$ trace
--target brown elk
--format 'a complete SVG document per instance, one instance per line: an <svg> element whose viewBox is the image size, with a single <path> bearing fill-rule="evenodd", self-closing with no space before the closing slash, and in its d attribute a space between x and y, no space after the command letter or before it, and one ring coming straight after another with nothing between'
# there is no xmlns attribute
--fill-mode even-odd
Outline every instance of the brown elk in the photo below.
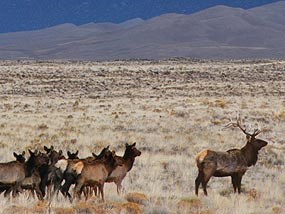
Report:
<svg viewBox="0 0 285 214"><path fill-rule="evenodd" d="M196 161L199 172L197 177L195 181L195 194L198 195L199 185L202 183L203 190L205 195L207 195L207 191L206 187L209 180L212 176L218 177L222 177L231 176L232 183L235 193L238 189L238 193L241 193L241 183L242 177L250 166L252 166L256 164L258 157L258 153L260 149L268 144L266 141L259 139L254 138L262 132L256 128L252 134L248 133L245 128L243 128L241 124L241 120L238 116L236 123L231 122L225 127L238 127L246 136L247 142L245 146L240 149L231 149L225 152L214 151L210 150L205 150L199 153L196 158Z"/></svg>
<svg viewBox="0 0 285 214"><path fill-rule="evenodd" d="M13 165L17 163L21 163L24 164L26 160L24 156L25 156L25 151L23 151L22 154L18 154L14 152L13 155L16 159L16 161L12 161L7 163L0 163L0 167L3 167L3 165ZM5 192L6 197L8 194L6 193L10 192L10 190L12 186L11 184L1 184L0 186L0 190L1 194L3 192Z"/></svg>
<svg viewBox="0 0 285 214"><path fill-rule="evenodd" d="M46 194L46 187L47 189L47 194L48 198L50 198L52 193L52 187L59 186L62 180L62 174L55 166L55 165L59 159L64 158L62 150L56 151L52 145L50 148L44 146L44 150L46 151L46 155L48 155L49 161L49 163L43 165L39 168L40 178L41 176L40 189L44 197Z"/></svg>
<svg viewBox="0 0 285 214"><path fill-rule="evenodd" d="M25 151L23 151L22 154L18 154L14 152L13 154L16 159L16 161L21 162L19 163L24 163L26 161L25 156Z"/></svg>
<svg viewBox="0 0 285 214"><path fill-rule="evenodd" d="M33 198L34 196L34 191L35 191L39 200L43 200L43 195L40 189L41 178L40 173L40 169L43 165L47 165L49 160L48 156L47 155L40 152L36 154L30 151L29 152L31 157L30 158L30 163L32 159L33 161L33 165L30 176L26 176L24 180L21 183L21 188L26 190L30 190L32 194Z"/></svg>
<svg viewBox="0 0 285 214"><path fill-rule="evenodd" d="M68 159L70 160L79 159L78 155L79 151L78 150L74 153L69 152L71 151L67 151Z"/></svg>
<svg viewBox="0 0 285 214"><path fill-rule="evenodd" d="M13 191L13 196L15 196L17 192L21 192L22 190L22 184L24 180L28 177L33 176L34 170L46 162L47 159L41 156L36 155L35 153L29 150L30 156L28 160L26 162L22 163L18 161L14 161L6 163L1 163L0 166L0 181L1 185L6 185L11 187L6 191L4 195L8 196L11 191Z"/></svg>
<svg viewBox="0 0 285 214"><path fill-rule="evenodd" d="M125 145L125 151L123 157L119 156L115 156L115 159L120 163L112 172L109 176L106 181L108 183L114 182L116 184L117 188L117 193L120 194L122 187L122 182L125 177L127 174L132 168L136 157L141 155L141 153L136 147L136 143L134 143L130 145L127 142ZM97 188L95 185L94 190L96 196L97 194ZM93 156L95 156L94 153Z"/></svg>
<svg viewBox="0 0 285 214"><path fill-rule="evenodd" d="M113 182L116 184L117 188L117 193L120 194L122 187L122 182L125 177L130 170L131 170L134 163L136 157L141 155L141 153L136 147L136 143L134 143L131 145L130 146L127 142L125 145L125 151L123 157L117 156L115 156L116 160L121 162L123 164L121 165L120 165L115 168L107 179L106 182Z"/></svg>
<svg viewBox="0 0 285 214"><path fill-rule="evenodd" d="M111 152L109 149L109 145L108 147L103 148L99 155L96 155L96 157L89 157L85 159L60 159L55 165L63 174L64 183L60 188L61 193L66 197L68 197L71 201L72 199L72 198L69 192L69 189L71 185L75 183L79 173L77 169L74 168L74 165L80 163L92 163L95 161L101 160L105 160L106 158Z"/></svg>
<svg viewBox="0 0 285 214"><path fill-rule="evenodd" d="M77 179L76 184L74 191L75 196L80 197L81 191L83 187L90 186L97 186L101 195L103 202L104 200L104 184L106 180L113 170L119 165L120 165L115 158L115 152L110 152L112 153L108 153L105 159L95 161L92 163L81 161L77 163L73 166L73 170L77 172L79 175Z"/></svg>

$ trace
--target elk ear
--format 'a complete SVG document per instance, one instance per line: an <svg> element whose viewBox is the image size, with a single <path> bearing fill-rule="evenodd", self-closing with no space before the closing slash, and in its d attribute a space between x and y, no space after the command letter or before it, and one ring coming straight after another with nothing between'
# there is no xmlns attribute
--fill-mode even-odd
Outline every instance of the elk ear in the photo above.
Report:
<svg viewBox="0 0 285 214"><path fill-rule="evenodd" d="M92 156L96 158L99 156L97 155L96 154L92 152Z"/></svg>
<svg viewBox="0 0 285 214"><path fill-rule="evenodd" d="M54 150L54 146L52 145L50 148L50 150Z"/></svg>
<svg viewBox="0 0 285 214"><path fill-rule="evenodd" d="M130 145L127 143L125 143L125 147L128 147Z"/></svg>
<svg viewBox="0 0 285 214"><path fill-rule="evenodd" d="M44 150L47 152L50 150L45 146L44 145Z"/></svg>
<svg viewBox="0 0 285 214"><path fill-rule="evenodd" d="M34 154L29 148L28 150L31 156L35 155Z"/></svg>
<svg viewBox="0 0 285 214"><path fill-rule="evenodd" d="M68 150L67 152L67 155L70 156L71 156L71 154Z"/></svg>
<svg viewBox="0 0 285 214"><path fill-rule="evenodd" d="M23 151L22 154L23 157L25 155L25 151Z"/></svg>
<svg viewBox="0 0 285 214"><path fill-rule="evenodd" d="M136 146L136 142L135 141L132 145L132 146Z"/></svg>
<svg viewBox="0 0 285 214"><path fill-rule="evenodd" d="M59 153L57 154L62 155L63 154L62 150L59 150Z"/></svg>
<svg viewBox="0 0 285 214"><path fill-rule="evenodd" d="M77 156L79 152L77 149L77 152L74 154Z"/></svg>
<svg viewBox="0 0 285 214"><path fill-rule="evenodd" d="M18 156L14 151L13 154L16 159Z"/></svg>

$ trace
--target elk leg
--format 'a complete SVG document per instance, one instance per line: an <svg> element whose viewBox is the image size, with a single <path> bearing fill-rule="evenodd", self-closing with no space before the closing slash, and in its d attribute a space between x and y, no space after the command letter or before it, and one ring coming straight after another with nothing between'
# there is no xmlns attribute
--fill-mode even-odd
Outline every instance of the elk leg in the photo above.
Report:
<svg viewBox="0 0 285 214"><path fill-rule="evenodd" d="M93 185L93 190L96 197L98 194L98 189L96 185L94 187Z"/></svg>
<svg viewBox="0 0 285 214"><path fill-rule="evenodd" d="M85 186L83 189L83 194L85 198L86 202L88 200L89 190L89 186Z"/></svg>
<svg viewBox="0 0 285 214"><path fill-rule="evenodd" d="M96 185L92 185L94 186L89 186L88 192L88 196L91 197L93 196L93 191L95 196L96 196L95 189L96 191L95 187L96 189Z"/></svg>
<svg viewBox="0 0 285 214"><path fill-rule="evenodd" d="M53 186L53 187L50 194L49 200L52 200L54 196L55 194L58 200L58 195L60 188L61 187L59 183L55 183Z"/></svg>
<svg viewBox="0 0 285 214"><path fill-rule="evenodd" d="M28 198L30 198L30 195L34 200L35 196L34 191L33 189L30 189Z"/></svg>
<svg viewBox="0 0 285 214"><path fill-rule="evenodd" d="M61 184L63 180L63 176L59 177L58 177L54 183L54 190L53 190L55 195L55 192L58 199L59 190L61 189Z"/></svg>
<svg viewBox="0 0 285 214"><path fill-rule="evenodd" d="M116 183L117 187L117 194L120 195L121 194L122 186L121 181L120 181Z"/></svg>
<svg viewBox="0 0 285 214"><path fill-rule="evenodd" d="M37 196L39 200L43 200L43 196L41 191L38 184L37 186L36 184L35 189L35 191Z"/></svg>
<svg viewBox="0 0 285 214"><path fill-rule="evenodd" d="M22 193L23 191L22 187L21 189L21 184L18 182L17 181L14 187L13 186L12 196L15 197L17 196L19 192Z"/></svg>
<svg viewBox="0 0 285 214"><path fill-rule="evenodd" d="M99 190L101 194L102 199L104 202L104 189L103 191L104 187L104 184L100 184L98 185L99 189Z"/></svg>
<svg viewBox="0 0 285 214"><path fill-rule="evenodd" d="M50 199L52 194L52 185L51 182L48 186L47 184L47 189L46 194L48 199Z"/></svg>
<svg viewBox="0 0 285 214"><path fill-rule="evenodd" d="M236 190L238 186L238 181L237 183L238 179L238 176L235 174L231 176L232 184L234 189L234 193L236 193Z"/></svg>
<svg viewBox="0 0 285 214"><path fill-rule="evenodd" d="M46 193L45 191L46 189L46 185L48 180L48 176L46 175L44 175L41 179L39 187L42 193L43 198L44 197Z"/></svg>
<svg viewBox="0 0 285 214"><path fill-rule="evenodd" d="M82 191L83 185L84 183L82 179L79 178L79 179L75 186L74 191L74 196L75 198L79 198L80 200L81 189Z"/></svg>
<svg viewBox="0 0 285 214"><path fill-rule="evenodd" d="M195 193L198 197L198 193L199 187L202 181L204 176L203 175L203 171L199 170L199 172L197 178L195 180Z"/></svg>
<svg viewBox="0 0 285 214"><path fill-rule="evenodd" d="M207 188L206 190L207 184L214 173L216 169L216 166L212 164L208 164L203 170L203 174L202 185L204 193L207 197L208 193L207 195Z"/></svg>
<svg viewBox="0 0 285 214"><path fill-rule="evenodd" d="M67 177L68 176L65 180L64 186L66 184L67 184L66 187L66 194L70 199L71 197L71 195L69 193L69 189L71 185L76 183L77 178L76 175L75 175L71 173L67 173Z"/></svg>
<svg viewBox="0 0 285 214"><path fill-rule="evenodd" d="M89 186L88 191L88 197L92 197L93 196L93 192L94 184L93 186Z"/></svg>
<svg viewBox="0 0 285 214"><path fill-rule="evenodd" d="M237 178L237 184L238 192L240 195L241 191L241 182L243 174L239 174Z"/></svg>
<svg viewBox="0 0 285 214"><path fill-rule="evenodd" d="M65 182L61 188L60 189L61 193L66 197L72 198L71 197L71 195L69 193L70 186L75 182L75 177L71 176L70 177L66 177Z"/></svg>
<svg viewBox="0 0 285 214"><path fill-rule="evenodd" d="M10 194L12 190L12 187L11 187L4 192L4 197L8 197Z"/></svg>
<svg viewBox="0 0 285 214"><path fill-rule="evenodd" d="M81 199L82 191L85 197L85 191L86 187L84 186L82 186L79 192L79 199ZM87 194L86 201L88 199L88 195Z"/></svg>

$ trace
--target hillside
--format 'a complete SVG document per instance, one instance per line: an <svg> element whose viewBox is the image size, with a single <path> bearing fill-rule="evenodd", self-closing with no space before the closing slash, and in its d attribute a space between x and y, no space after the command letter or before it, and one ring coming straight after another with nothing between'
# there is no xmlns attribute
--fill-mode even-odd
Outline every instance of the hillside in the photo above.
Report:
<svg viewBox="0 0 285 214"><path fill-rule="evenodd" d="M134 19L120 24L106 23L91 23L79 26L71 24L65 24L45 29L34 31L10 33L0 34L0 59L63 59L86 60L100 60L131 59L135 58L144 59L158 59L176 57L187 57L217 59L236 59L259 58L285 58L285 42L284 38L285 32L285 1L275 3L247 10L239 8L233 8L225 6L216 6L190 15L174 14L165 14L148 20Z"/></svg>

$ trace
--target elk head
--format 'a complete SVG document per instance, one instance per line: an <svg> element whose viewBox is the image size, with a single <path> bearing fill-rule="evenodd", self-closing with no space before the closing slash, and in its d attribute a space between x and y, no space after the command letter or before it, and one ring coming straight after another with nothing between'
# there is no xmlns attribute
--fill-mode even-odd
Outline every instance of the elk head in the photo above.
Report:
<svg viewBox="0 0 285 214"><path fill-rule="evenodd" d="M141 155L141 151L139 151L136 147L136 142L132 144L131 145L127 143L125 145L126 151L125 149L125 154L126 156L130 156L134 158Z"/></svg>
<svg viewBox="0 0 285 214"><path fill-rule="evenodd" d="M257 135L261 133L261 130L257 129L256 128L252 134L251 134L245 130L247 129L242 126L241 118L237 114L237 118L235 123L231 121L230 123L225 126L226 127L238 127L246 136L247 142L246 144L241 150L245 156L248 162L248 166L255 165L257 161L258 157L258 153L260 149L264 147L268 144L266 141L259 139L256 138Z"/></svg>
<svg viewBox="0 0 285 214"><path fill-rule="evenodd" d="M44 145L44 149L46 152L48 154L53 151L54 151L54 147L53 146L49 146L51 147L49 148L45 146Z"/></svg>
<svg viewBox="0 0 285 214"><path fill-rule="evenodd" d="M21 162L19 163L24 163L26 159L25 158L25 151L23 151L22 154L18 154L14 152L13 154L17 161Z"/></svg>
<svg viewBox="0 0 285 214"><path fill-rule="evenodd" d="M237 127L246 135L247 143L247 144L251 144L253 148L257 151L261 150L260 149L268 144L266 141L259 139L258 139L255 137L261 133L261 130L257 129L256 128L252 134L251 134L245 130L247 129L242 126L241 118L237 114L236 122L232 122L232 121L225 126L226 127Z"/></svg>
<svg viewBox="0 0 285 214"><path fill-rule="evenodd" d="M78 155L79 151L78 150L74 153L69 152L71 151L67 151L68 159L74 160L75 159L79 159Z"/></svg>

